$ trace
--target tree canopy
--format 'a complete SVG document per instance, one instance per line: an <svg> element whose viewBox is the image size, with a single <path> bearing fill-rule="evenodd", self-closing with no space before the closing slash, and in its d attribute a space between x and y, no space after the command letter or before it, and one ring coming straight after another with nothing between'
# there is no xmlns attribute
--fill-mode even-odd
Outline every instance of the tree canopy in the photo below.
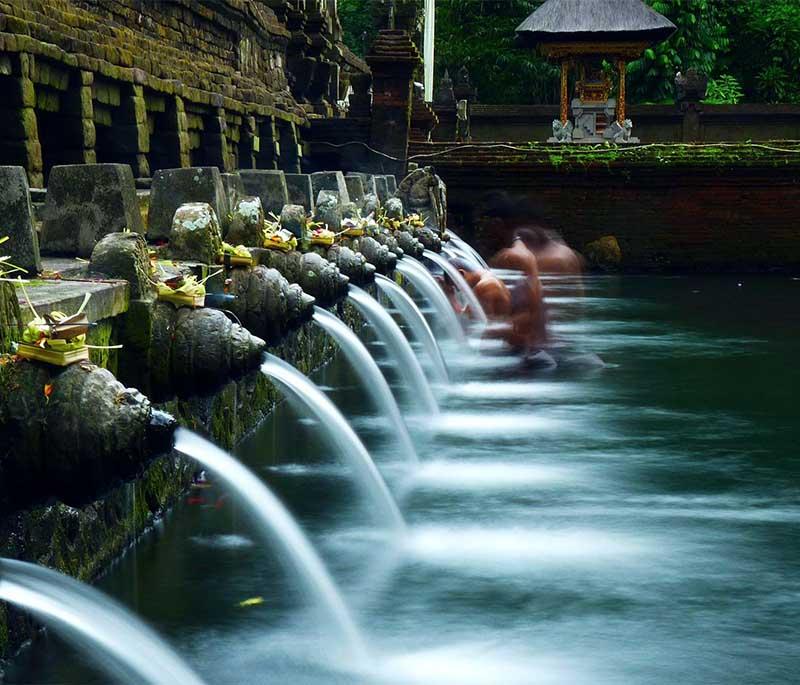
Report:
<svg viewBox="0 0 800 685"><path fill-rule="evenodd" d="M709 100L713 102L800 102L800 0L645 0L657 11L671 19L679 29L669 40L650 49L629 67L629 92L633 102L670 102L674 97L674 78L676 73L694 67L710 77ZM545 0L437 0L436 70L438 79L447 68L453 74L465 65L483 103L526 104L555 103L558 98L558 69L533 52L514 48L514 28ZM374 34L371 6L374 0L339 0L339 10L348 46L363 55Z"/></svg>

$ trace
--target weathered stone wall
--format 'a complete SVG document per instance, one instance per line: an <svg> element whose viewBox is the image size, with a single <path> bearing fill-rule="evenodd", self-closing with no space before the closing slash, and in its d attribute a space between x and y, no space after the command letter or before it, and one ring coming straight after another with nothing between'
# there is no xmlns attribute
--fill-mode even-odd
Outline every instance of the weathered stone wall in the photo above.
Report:
<svg viewBox="0 0 800 685"><path fill-rule="evenodd" d="M628 107L628 113L634 124L634 134L645 143L672 142L743 142L749 140L800 140L800 105L709 105L697 103L684 111L677 105L636 105ZM473 104L471 108L471 135L475 142L543 142L552 136L552 122L559 117L558 105L495 105ZM432 139L438 142L455 142L456 130L455 106L435 105L434 109L439 119L439 125L433 130Z"/></svg>
<svg viewBox="0 0 800 685"><path fill-rule="evenodd" d="M488 204L506 198L525 201L546 226L559 231L570 244L581 251L589 243L605 236L616 236L622 251L622 268L629 271L673 270L718 271L800 270L800 238L796 229L800 218L800 146L794 143L728 145L645 145L640 147L592 149L588 146L541 145L529 150L487 145L464 146L449 152L451 144L414 144L411 153L412 161L433 166L446 183L451 220L449 225L489 254L498 249L502 238L491 227Z"/></svg>
<svg viewBox="0 0 800 685"><path fill-rule="evenodd" d="M299 129L314 115L333 116L341 87L351 73L368 69L342 43L334 5L280 0L46 0L0 0L0 164L24 166L32 186L43 186L52 165L70 163L116 162L130 164L137 178L150 176L156 169L195 165L214 165L226 170L237 168L284 168L297 172L301 154Z"/></svg>

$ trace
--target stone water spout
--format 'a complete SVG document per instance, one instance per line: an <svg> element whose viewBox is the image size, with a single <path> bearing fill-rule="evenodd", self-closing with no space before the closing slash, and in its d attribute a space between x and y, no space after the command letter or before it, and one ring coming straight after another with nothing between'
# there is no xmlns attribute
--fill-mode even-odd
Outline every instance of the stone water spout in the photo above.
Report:
<svg viewBox="0 0 800 685"><path fill-rule="evenodd" d="M315 298L318 304L329 306L343 299L347 296L350 279L340 271L336 265L314 252L302 253L294 251L285 253L273 250L262 249L254 251L254 255L262 265L276 269L291 283L296 283L307 293Z"/></svg>
<svg viewBox="0 0 800 685"><path fill-rule="evenodd" d="M324 254L327 259L338 267L342 273L346 275L350 280L350 282L356 285L366 285L373 282L376 270L375 265L369 262L363 254L343 244L335 244L328 249ZM316 248L320 250L325 248Z"/></svg>
<svg viewBox="0 0 800 685"><path fill-rule="evenodd" d="M402 258L405 253L396 236L392 233L385 229L375 233L371 236L375 241L384 246L398 259Z"/></svg>
<svg viewBox="0 0 800 685"><path fill-rule="evenodd" d="M307 294L296 284L290 284L277 269L257 266L251 269L239 268L230 270L228 292L235 297L228 305L228 309L238 318L245 327L271 344L277 343L291 330L312 319L315 298Z"/></svg>
<svg viewBox="0 0 800 685"><path fill-rule="evenodd" d="M410 231L404 230L399 230L394 233L394 236L399 246L403 250L404 255L413 257L420 260L424 254L425 247Z"/></svg>
<svg viewBox="0 0 800 685"><path fill-rule="evenodd" d="M178 390L186 394L214 388L231 378L258 367L261 354L266 345L264 340L251 334L247 329L233 322L221 311L206 308L196 309L185 308L175 309L172 304L159 302L153 306L149 361L151 387L160 395Z"/></svg>
<svg viewBox="0 0 800 685"><path fill-rule="evenodd" d="M55 629L66 639L85 652L114 679L121 676L125 682L149 685L162 685L166 683L180 683L184 685L203 685L203 681L148 627L127 610L92 588L57 572L35 565L15 560L0 559L0 599L30 612Z"/></svg>
<svg viewBox="0 0 800 685"><path fill-rule="evenodd" d="M389 246L382 244L376 238L369 236L363 236L358 238L348 239L342 242L352 249L361 253L369 263L373 264L378 272L385 275L393 273L399 257L391 250Z"/></svg>
<svg viewBox="0 0 800 685"><path fill-rule="evenodd" d="M0 449L0 510L11 510L17 505L56 497L69 504L78 504L101 493L120 481L132 477L154 457L169 451L176 422L171 416L155 409L146 397L134 389L125 387L108 371L84 361L59 371L35 362L17 362L0 367L0 429L4 437Z"/></svg>

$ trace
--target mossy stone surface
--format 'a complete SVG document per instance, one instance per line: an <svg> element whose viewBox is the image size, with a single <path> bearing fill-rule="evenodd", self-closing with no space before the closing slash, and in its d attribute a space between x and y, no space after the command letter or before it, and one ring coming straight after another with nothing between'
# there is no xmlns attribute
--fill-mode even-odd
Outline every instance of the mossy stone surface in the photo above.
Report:
<svg viewBox="0 0 800 685"><path fill-rule="evenodd" d="M24 270L26 277L35 277L41 270L41 263L38 238L34 229L33 214L25 169L17 166L0 166L0 240L6 236L9 240L0 246L0 254L9 256L11 264Z"/></svg>
<svg viewBox="0 0 800 685"><path fill-rule="evenodd" d="M0 354L11 352L11 344L20 339L22 333L21 322L21 315L15 288L12 284L5 282L0 282Z"/></svg>
<svg viewBox="0 0 800 685"><path fill-rule="evenodd" d="M151 188L147 235L149 241L169 239L176 212L181 205L193 203L205 203L211 206L218 218L225 218L229 212L228 204L221 176L218 167L191 167L178 169L165 169L157 171L153 177Z"/></svg>
<svg viewBox="0 0 800 685"><path fill-rule="evenodd" d="M144 233L131 167L123 164L58 165L52 169L50 175L42 229L41 249L44 254L89 258L96 244L107 234L129 230L138 233Z"/></svg>

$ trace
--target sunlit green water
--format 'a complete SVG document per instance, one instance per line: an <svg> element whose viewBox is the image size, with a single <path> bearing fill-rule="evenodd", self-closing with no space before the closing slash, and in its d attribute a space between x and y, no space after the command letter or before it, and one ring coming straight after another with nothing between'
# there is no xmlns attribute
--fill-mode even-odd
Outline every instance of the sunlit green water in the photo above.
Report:
<svg viewBox="0 0 800 685"><path fill-rule="evenodd" d="M370 527L372 519L343 467L287 407L282 409L239 451L287 503L315 542L354 610L376 655L376 672L355 674L340 662L269 553L261 548L228 492L203 491L204 503L184 504L105 577L99 585L154 625L209 683L441 683L449 685L527 683L795 683L800 670L800 467L797 444L800 282L785 278L647 278L591 278L582 299L564 283L553 300L553 330L571 349L596 352L609 368L521 375L510 359L472 358L465 350L446 350L457 380L449 390L439 389L444 414L433 423L421 416L410 424L424 466L412 472L342 362L330 365L319 377L372 450L409 520L409 538L401 543ZM108 681L72 651L49 637L24 655L9 682L89 684ZM241 600L261 595L265 603L242 609Z"/></svg>

